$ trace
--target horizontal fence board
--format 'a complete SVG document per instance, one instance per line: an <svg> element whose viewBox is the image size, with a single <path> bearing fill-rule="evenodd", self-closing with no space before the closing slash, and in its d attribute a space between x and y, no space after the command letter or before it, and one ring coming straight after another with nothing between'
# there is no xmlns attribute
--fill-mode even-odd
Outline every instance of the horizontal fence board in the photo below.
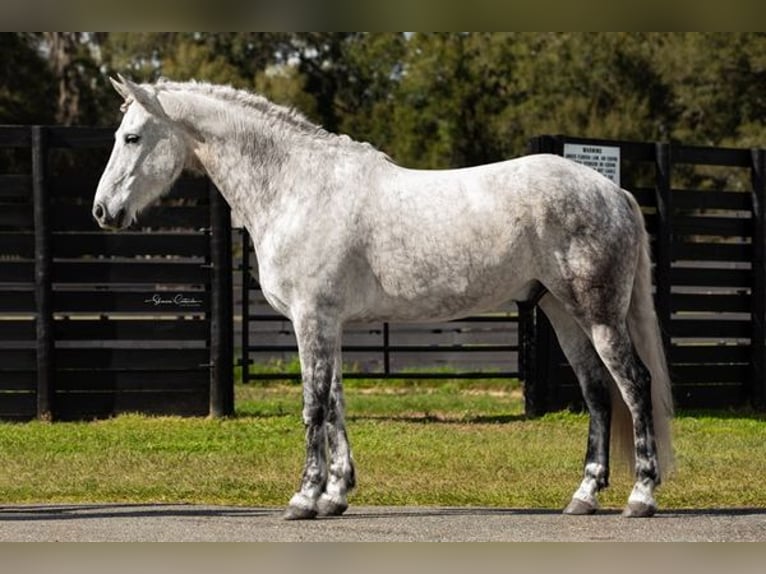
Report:
<svg viewBox="0 0 766 574"><path fill-rule="evenodd" d="M31 193L32 187L31 180L31 176L27 174L0 174L0 202L7 199L16 199L31 200Z"/></svg>
<svg viewBox="0 0 766 574"><path fill-rule="evenodd" d="M751 350L749 345L672 345L669 354L669 360L672 365L684 364L701 364L706 365L711 364L748 363L751 357Z"/></svg>
<svg viewBox="0 0 766 574"><path fill-rule="evenodd" d="M386 348L390 354L404 353L425 354L440 354L444 353L457 354L502 353L513 353L518 351L518 345L501 345L479 344L470 346L464 345L391 345L385 348L377 345L366 346L358 345L343 345L342 349L344 353L382 353ZM254 353L281 353L297 351L297 346L288 344L265 344L248 346L247 351Z"/></svg>
<svg viewBox="0 0 766 574"><path fill-rule="evenodd" d="M150 415L207 416L209 408L209 398L194 390L189 392L181 391L133 392L68 392L56 393L55 400L57 419L61 421L106 418L125 413L139 412Z"/></svg>
<svg viewBox="0 0 766 574"><path fill-rule="evenodd" d="M34 293L31 289L27 290L2 290L4 285L0 284L0 313L27 313L36 312L36 306ZM0 322L0 330L2 330L3 323Z"/></svg>
<svg viewBox="0 0 766 574"><path fill-rule="evenodd" d="M671 310L674 312L705 312L705 311L722 313L727 312L736 312L745 313L750 312L751 298L749 294L736 295L726 294L697 294L675 293L671 297Z"/></svg>
<svg viewBox="0 0 766 574"><path fill-rule="evenodd" d="M0 230L25 230L32 229L34 224L32 210L32 206L24 204L0 204Z"/></svg>
<svg viewBox="0 0 766 574"><path fill-rule="evenodd" d="M5 319L0 322L0 341L11 342L28 342L31 346L36 339L36 324L34 320L9 320Z"/></svg>
<svg viewBox="0 0 766 574"><path fill-rule="evenodd" d="M30 147L31 143L31 130L29 126L10 126L3 126L0 130L0 147Z"/></svg>
<svg viewBox="0 0 766 574"><path fill-rule="evenodd" d="M98 320L58 320L54 322L54 330L56 339L62 341L101 341L105 343L112 340L131 341L204 341L209 337L210 323L206 320L172 320L100 319Z"/></svg>
<svg viewBox="0 0 766 574"><path fill-rule="evenodd" d="M36 369L36 353L35 349L31 348L26 349L0 348L0 376L6 371L22 371L27 370L32 371Z"/></svg>
<svg viewBox="0 0 766 574"><path fill-rule="evenodd" d="M686 164L736 167L748 168L752 165L752 161L750 151L746 150L730 148L715 148L691 146L679 146L673 145L671 148L671 159L673 163Z"/></svg>
<svg viewBox="0 0 766 574"><path fill-rule="evenodd" d="M156 256L199 256L205 253L210 239L206 234L198 232L169 232L165 233L133 232L120 232L110 233L99 231L78 233L66 232L54 233L53 257L68 258L87 256L109 257Z"/></svg>
<svg viewBox="0 0 766 574"><path fill-rule="evenodd" d="M203 369L210 359L209 351L205 349L106 349L102 348L74 349L57 349L55 353L55 363L58 369L63 370L72 369L106 371L104 370L143 371L151 370L158 371L169 371Z"/></svg>
<svg viewBox="0 0 766 574"><path fill-rule="evenodd" d="M673 388L673 397L677 408L696 409L720 409L730 407L743 406L746 402L746 396L742 384L718 384L716 385L678 385Z"/></svg>
<svg viewBox="0 0 766 574"><path fill-rule="evenodd" d="M677 260L706 261L742 261L751 262L753 250L751 244L747 243L729 243L687 242L683 242L677 239L671 247L672 259Z"/></svg>
<svg viewBox="0 0 766 574"><path fill-rule="evenodd" d="M36 392L37 384L37 377L35 371L18 371L0 370L0 403L5 393L10 392Z"/></svg>
<svg viewBox="0 0 766 574"><path fill-rule="evenodd" d="M484 372L487 378L495 378L495 371L518 371L518 362L515 358L516 354L499 354L475 355L455 354L427 355L395 354L390 357L389 364L392 372L437 372L441 371L458 373L469 372ZM380 359L377 363L369 362L378 366L379 371L383 371L383 363ZM354 355L344 355L352 359ZM366 364L358 361L354 362L358 364Z"/></svg>
<svg viewBox="0 0 766 574"><path fill-rule="evenodd" d="M78 391L87 392L123 392L127 391L136 392L156 393L168 391L200 392L205 395L209 389L209 369L194 369L190 370L166 371L90 371L62 370L57 373L57 386L59 391L66 392Z"/></svg>
<svg viewBox="0 0 766 574"><path fill-rule="evenodd" d="M210 223L209 206L177 206L153 207L142 213L138 221L134 226L142 228L189 228L196 229L209 227ZM70 230L95 231L100 228L91 215L90 206L59 205L52 211L51 218L54 231L66 231ZM0 219L0 226L4 221Z"/></svg>
<svg viewBox="0 0 766 574"><path fill-rule="evenodd" d="M79 174L68 174L52 178L49 183L51 197L56 201L63 199L71 200L75 199L84 200L89 205L93 200L101 174L101 172ZM207 203L209 196L209 183L207 179L183 176L175 183L168 194L160 201L165 202L186 199Z"/></svg>
<svg viewBox="0 0 766 574"><path fill-rule="evenodd" d="M32 232L16 232L0 231L0 265L4 265L6 261L2 261L2 257L14 257L30 259L34 257L34 236Z"/></svg>
<svg viewBox="0 0 766 574"><path fill-rule="evenodd" d="M48 139L48 145L52 148L83 148L87 149L92 148L111 148L114 142L114 137L112 132L108 129L96 127L90 127L50 126L46 128Z"/></svg>
<svg viewBox="0 0 766 574"><path fill-rule="evenodd" d="M752 159L750 155L750 150L716 147L717 148L706 147L671 145L671 160L673 163L730 167L742 167L749 168L752 164Z"/></svg>
<svg viewBox="0 0 766 574"><path fill-rule="evenodd" d="M26 421L35 418L37 414L36 393L30 392L2 392L0 395L0 420L7 421Z"/></svg>
<svg viewBox="0 0 766 574"><path fill-rule="evenodd" d="M749 366L746 364L715 364L683 365L673 364L670 370L672 380L675 385L711 383L731 383L741 384L746 381L749 373Z"/></svg>
<svg viewBox="0 0 766 574"><path fill-rule="evenodd" d="M449 380L453 379L486 380L495 379L504 380L520 379L520 373L515 370L511 371L495 370L461 370L439 371L413 370L399 371L395 370L387 374L380 369L366 371L344 370L343 379L389 379L402 378L418 380ZM249 378L253 380L291 380L298 383L301 377L300 373L286 372L250 373Z"/></svg>
<svg viewBox="0 0 766 574"><path fill-rule="evenodd" d="M676 239L686 236L705 236L728 237L749 237L752 233L753 222L749 219L736 217L729 218L712 216L700 217L684 216L682 217L678 216L673 218L673 234Z"/></svg>
<svg viewBox="0 0 766 574"><path fill-rule="evenodd" d="M53 282L83 283L120 283L127 284L150 283L203 284L209 282L209 272L199 262L171 261L122 261L118 262L105 260L96 262L90 261L55 261L53 265Z"/></svg>
<svg viewBox="0 0 766 574"><path fill-rule="evenodd" d="M62 199L78 199L82 201L83 206L88 206L93 201L95 194L101 175L100 173L93 172L89 173L70 173L64 174L51 178L48 184L49 196L57 207Z"/></svg>
<svg viewBox="0 0 766 574"><path fill-rule="evenodd" d="M3 261L0 265L0 284L5 283L33 283L34 279L34 262L30 261L22 261L13 260L9 261Z"/></svg>
<svg viewBox="0 0 766 574"><path fill-rule="evenodd" d="M671 284L677 286L726 287L738 287L749 288L752 282L752 274L750 270L731 269L721 270L723 269L681 268L671 268Z"/></svg>
<svg viewBox="0 0 766 574"><path fill-rule="evenodd" d="M751 334L752 329L750 321L714 320L704 319L697 320L691 319L675 319L671 321L670 332L673 337L725 339L730 338L749 338Z"/></svg>
<svg viewBox="0 0 766 574"><path fill-rule="evenodd" d="M53 295L53 306L55 312L64 313L124 313L175 314L184 315L205 313L209 311L210 303L210 294L205 291L190 291L157 289L141 291L118 291L90 290L56 291ZM0 309L2 309L3 296L0 291Z"/></svg>
<svg viewBox="0 0 766 574"><path fill-rule="evenodd" d="M673 189L671 193L673 208L678 211L701 210L713 210L750 211L752 208L752 199L749 192L727 191L693 190L677 190Z"/></svg>
<svg viewBox="0 0 766 574"><path fill-rule="evenodd" d="M675 407L684 409L707 408L717 409L731 407L742 406L746 399L745 390L742 383L738 381L727 383L718 382L714 383L685 383L674 380L672 390ZM559 382L551 391L553 395L551 403L555 408L584 408L580 390L576 383L571 369L563 369L555 372Z"/></svg>

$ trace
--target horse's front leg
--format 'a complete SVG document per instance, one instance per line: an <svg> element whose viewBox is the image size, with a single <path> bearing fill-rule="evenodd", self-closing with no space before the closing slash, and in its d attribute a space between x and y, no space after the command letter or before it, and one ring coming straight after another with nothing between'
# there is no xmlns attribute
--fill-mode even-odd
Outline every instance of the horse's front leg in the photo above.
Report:
<svg viewBox="0 0 766 574"><path fill-rule="evenodd" d="M342 366L339 352L336 356L336 361L330 393L330 407L326 429L330 455L329 471L325 491L321 496L318 502L318 513L325 516L340 515L348 508L347 494L355 485L355 473L353 460L345 426L343 389L342 384Z"/></svg>
<svg viewBox="0 0 766 574"><path fill-rule="evenodd" d="M305 441L306 449L305 462L299 489L291 499L284 515L285 520L314 518L319 513L318 502L327 485L327 468L326 455L327 445L326 424L329 418L331 389L333 385L334 372L339 361L341 329L334 321L314 316L298 318L293 322L298 342L302 374L303 392L303 419L306 430Z"/></svg>

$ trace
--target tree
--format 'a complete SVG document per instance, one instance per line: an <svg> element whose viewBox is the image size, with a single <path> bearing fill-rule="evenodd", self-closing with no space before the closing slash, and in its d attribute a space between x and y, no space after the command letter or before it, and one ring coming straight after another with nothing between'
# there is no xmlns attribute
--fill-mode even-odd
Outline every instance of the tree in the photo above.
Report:
<svg viewBox="0 0 766 574"><path fill-rule="evenodd" d="M510 53L514 34L490 34L440 33L436 34L415 34L407 41L400 81L393 95L395 99L391 122L397 132L389 144L391 154L400 162L419 167L453 167L473 165L503 158L508 152L508 146L500 138L494 118L507 107L512 97L509 87L515 63Z"/></svg>
<svg viewBox="0 0 766 574"><path fill-rule="evenodd" d="M54 78L38 50L38 38L32 34L23 34L1 33L0 38L0 51L4 55L0 60L0 124L44 124L53 122L55 115L54 97L52 87L54 83Z"/></svg>
<svg viewBox="0 0 766 574"><path fill-rule="evenodd" d="M766 110L766 34L760 33L680 33L664 36L662 53L658 55L658 69L664 81L672 90L673 122L669 135L685 143L702 145L763 146L766 139L766 129L763 122Z"/></svg>

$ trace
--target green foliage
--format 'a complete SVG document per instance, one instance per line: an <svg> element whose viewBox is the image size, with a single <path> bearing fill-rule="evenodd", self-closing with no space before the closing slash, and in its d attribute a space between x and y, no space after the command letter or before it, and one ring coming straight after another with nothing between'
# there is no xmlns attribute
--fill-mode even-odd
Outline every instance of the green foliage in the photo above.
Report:
<svg viewBox="0 0 766 574"><path fill-rule="evenodd" d="M52 88L54 81L53 75L35 49L36 38L30 34L18 34L0 33L0 52L4 55L0 60L0 124L51 123L54 118L55 107L53 103L55 99Z"/></svg>
<svg viewBox="0 0 766 574"><path fill-rule="evenodd" d="M330 131L341 131L383 149L401 164L416 167L459 167L503 159L523 153L527 138L544 133L565 133L578 136L644 140L679 140L690 145L763 146L766 135L763 123L766 102L766 33L329 33L57 33L0 35L5 65L0 64L0 122L69 121L112 124L119 116L106 76L119 72L140 80L153 80L161 76L182 80L192 78L255 89L281 103L296 106Z"/></svg>

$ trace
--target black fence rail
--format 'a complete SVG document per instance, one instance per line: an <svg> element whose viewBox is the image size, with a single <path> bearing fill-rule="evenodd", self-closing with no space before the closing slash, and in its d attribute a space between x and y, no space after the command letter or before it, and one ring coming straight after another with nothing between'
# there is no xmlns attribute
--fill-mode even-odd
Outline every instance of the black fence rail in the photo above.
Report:
<svg viewBox="0 0 766 574"><path fill-rule="evenodd" d="M182 179L160 206L144 213L140 228L122 232L103 232L90 217L90 207L100 174L113 141L111 130L33 127L0 127L0 147L16 150L15 173L0 173L0 419L74 419L103 417L130 411L169 414L227 414L233 412L230 217L218 191L205 179Z"/></svg>
<svg viewBox="0 0 766 574"><path fill-rule="evenodd" d="M381 323L346 325L343 336L344 378L355 379L519 379L518 308L510 302L494 312L442 323L407 324ZM242 381L298 379L301 375L296 368L298 350L295 335L289 321L274 311L265 301L254 273L256 265L253 249L247 231L241 230L242 236L239 267L242 290L239 306L242 323L240 333Z"/></svg>
<svg viewBox="0 0 766 574"><path fill-rule="evenodd" d="M692 147L665 143L643 143L572 138L564 136L541 136L530 141L530 153L581 154L586 161L620 154L616 167L623 187L631 191L641 204L652 239L656 308L665 340L675 401L681 407L720 408L748 405L763 407L766 389L764 370L766 343L764 336L766 292L764 254L764 150ZM542 313L535 312L528 342L522 353L527 356L525 378L528 411L534 413L581 405L580 393L574 376L563 357L550 326Z"/></svg>
<svg viewBox="0 0 766 574"><path fill-rule="evenodd" d="M110 129L0 126L0 418L13 420L94 418L129 411L220 416L233 412L233 365L242 365L242 380L298 378L296 341L290 323L267 306L252 272L256 266L246 232L235 234L240 263L232 271L232 234L228 207L207 179L182 179L161 205L146 212L137 228L115 234L99 230L90 216L92 197L113 141ZM684 407L764 406L766 399L766 267L764 249L764 150L713 149L675 145L544 136L531 140L529 152L571 153L572 146L593 155L594 167L614 172L641 203L652 239L656 284L656 305L666 343L677 404ZM581 405L580 392L545 317L533 309L510 304L494 312L447 323L418 325L378 324L350 325L344 334L346 378L444 378L523 379L528 414ZM598 147L618 152L619 160L597 165ZM233 324L238 325L240 356L235 362ZM236 322L233 311L234 283L240 286Z"/></svg>

